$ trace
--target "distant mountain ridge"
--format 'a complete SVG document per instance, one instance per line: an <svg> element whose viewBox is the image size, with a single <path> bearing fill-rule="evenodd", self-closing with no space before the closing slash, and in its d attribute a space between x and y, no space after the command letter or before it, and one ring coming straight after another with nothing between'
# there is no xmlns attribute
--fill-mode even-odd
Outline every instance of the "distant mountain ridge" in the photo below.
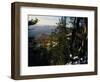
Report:
<svg viewBox="0 0 100 82"><path fill-rule="evenodd" d="M28 37L35 37L39 35L44 33L45 34L49 34L55 30L57 26L47 25L30 25L28 28Z"/></svg>

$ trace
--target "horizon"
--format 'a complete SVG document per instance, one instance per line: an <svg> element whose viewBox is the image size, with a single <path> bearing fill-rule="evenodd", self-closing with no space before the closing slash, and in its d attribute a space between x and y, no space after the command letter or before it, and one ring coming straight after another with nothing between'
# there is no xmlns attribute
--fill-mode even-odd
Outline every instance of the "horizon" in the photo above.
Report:
<svg viewBox="0 0 100 82"><path fill-rule="evenodd" d="M59 18L61 18L61 16L43 16L33 15L29 15L28 17L28 21L32 19L38 18L37 19L39 20L37 24L35 25L50 25L55 26L57 22L58 23L59 22Z"/></svg>

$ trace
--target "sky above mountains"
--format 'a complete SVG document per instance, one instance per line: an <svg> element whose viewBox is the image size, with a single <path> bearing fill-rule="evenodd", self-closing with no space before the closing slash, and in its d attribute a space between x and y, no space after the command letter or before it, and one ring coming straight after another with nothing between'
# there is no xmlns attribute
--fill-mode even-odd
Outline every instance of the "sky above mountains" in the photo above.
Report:
<svg viewBox="0 0 100 82"><path fill-rule="evenodd" d="M29 17L28 15L28 20L34 19L33 20L36 18L40 21L37 22L37 25L53 25L51 26L57 25L55 24L59 22L59 18L62 18L59 16L40 16L30 15Z"/></svg>

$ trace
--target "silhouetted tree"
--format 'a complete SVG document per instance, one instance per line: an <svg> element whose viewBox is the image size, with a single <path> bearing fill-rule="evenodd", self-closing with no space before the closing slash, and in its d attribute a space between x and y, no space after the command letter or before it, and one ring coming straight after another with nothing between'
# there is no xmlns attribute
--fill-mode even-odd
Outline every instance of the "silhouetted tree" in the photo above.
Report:
<svg viewBox="0 0 100 82"><path fill-rule="evenodd" d="M28 21L28 25L34 25L39 21L36 17L35 19L32 19Z"/></svg>

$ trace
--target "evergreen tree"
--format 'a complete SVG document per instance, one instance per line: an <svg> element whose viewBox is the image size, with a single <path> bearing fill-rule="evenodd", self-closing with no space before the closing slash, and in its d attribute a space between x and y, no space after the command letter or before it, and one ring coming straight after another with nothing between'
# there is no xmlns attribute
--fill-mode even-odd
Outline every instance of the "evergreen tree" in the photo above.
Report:
<svg viewBox="0 0 100 82"><path fill-rule="evenodd" d="M51 56L50 61L52 64L57 64L55 65L61 64L59 65L67 63L69 60L69 55L67 51L68 51L69 43L68 45L67 34L68 34L66 26L66 17L61 17L61 20L60 18L58 24L57 22L57 27L53 33L52 31L51 38L52 39L51 42L50 52Z"/></svg>
<svg viewBox="0 0 100 82"><path fill-rule="evenodd" d="M86 60L87 56L86 58L87 54L87 24L86 26L87 22L87 18L80 18L82 17L76 18L75 16L74 20L73 25L74 26L72 30L71 42L70 47L71 45L70 50L72 52L70 52L72 56L71 60L73 65L74 64L76 63L74 62L79 63L84 63L82 64L87 63L83 61L85 60L86 62L87 58Z"/></svg>
<svg viewBox="0 0 100 82"><path fill-rule="evenodd" d="M51 64L57 65L61 64L59 65L64 64L70 64L68 63L75 64L86 64L87 62L87 18L75 17L68 17L70 18L70 22L67 21L67 17L64 17L64 16L60 18L58 24L57 22L57 27L54 32L51 33L50 38L51 38L49 52L50 56L50 60L49 60ZM66 22L70 23L73 27L69 26L71 27L67 27L67 23Z"/></svg>

